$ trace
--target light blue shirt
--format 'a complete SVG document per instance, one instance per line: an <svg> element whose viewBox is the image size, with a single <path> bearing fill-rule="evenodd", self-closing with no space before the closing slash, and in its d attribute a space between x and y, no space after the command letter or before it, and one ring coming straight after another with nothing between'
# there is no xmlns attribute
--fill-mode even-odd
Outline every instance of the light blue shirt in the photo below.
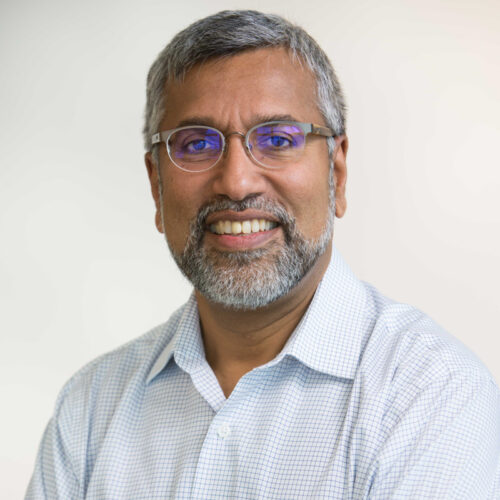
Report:
<svg viewBox="0 0 500 500"><path fill-rule="evenodd" d="M335 249L330 265L304 317L277 358L243 376L227 400L205 358L194 296L164 324L122 347L91 362L70 379L61 392L43 438L26 499L157 499L180 498L211 499L392 499L500 499L500 391L485 367L463 346L417 309L388 300L370 286L356 279Z"/></svg>

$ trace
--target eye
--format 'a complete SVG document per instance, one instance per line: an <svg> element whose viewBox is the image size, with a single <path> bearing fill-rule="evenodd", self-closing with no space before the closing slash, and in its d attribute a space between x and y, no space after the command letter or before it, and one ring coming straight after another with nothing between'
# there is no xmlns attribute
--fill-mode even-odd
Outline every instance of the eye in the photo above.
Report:
<svg viewBox="0 0 500 500"><path fill-rule="evenodd" d="M282 136L274 135L276 136L272 136L269 138L269 142L273 147L280 148L285 147L293 145L292 141L289 139Z"/></svg>
<svg viewBox="0 0 500 500"><path fill-rule="evenodd" d="M179 148L187 154L197 154L217 150L220 148L220 141L218 137L210 137L205 135L202 137L186 137L182 144Z"/></svg>
<svg viewBox="0 0 500 500"><path fill-rule="evenodd" d="M207 140L202 139L199 139L191 141L184 145L183 149L188 153L194 153L201 152L205 150L210 147L210 145Z"/></svg>
<svg viewBox="0 0 500 500"><path fill-rule="evenodd" d="M221 137L217 131L210 129L193 127L179 130L172 135L169 142L170 151L178 157L182 157L186 158L190 156L198 159L207 155L214 155L221 151L222 144Z"/></svg>
<svg viewBox="0 0 500 500"><path fill-rule="evenodd" d="M300 151L303 147L304 139L304 135L301 129L292 123L283 123L277 122L265 124L258 126L254 129L250 138L250 142L255 148L254 152L258 151L263 155L267 157L275 157L285 155L289 155L293 152Z"/></svg>
<svg viewBox="0 0 500 500"><path fill-rule="evenodd" d="M287 135L275 133L269 134L262 134L258 136L257 141L257 145L259 149L264 150L283 150L292 148L297 144L293 137Z"/></svg>

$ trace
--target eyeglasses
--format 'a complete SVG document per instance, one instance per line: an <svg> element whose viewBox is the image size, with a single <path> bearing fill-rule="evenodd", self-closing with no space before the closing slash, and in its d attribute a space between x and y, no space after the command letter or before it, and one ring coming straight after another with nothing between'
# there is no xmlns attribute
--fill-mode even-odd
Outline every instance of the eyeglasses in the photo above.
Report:
<svg viewBox="0 0 500 500"><path fill-rule="evenodd" d="M157 133L152 136L152 146L165 142L169 157L173 164L184 171L193 172L205 171L215 166L227 149L227 143L226 138L231 135L239 135L244 138L244 143L247 151L256 163L264 167L272 169L283 167L290 163L298 160L304 152L307 134L317 135L330 138L335 136L329 128L315 124L290 121L273 121L259 124L253 127L245 134L238 132L231 132L225 136L222 132L214 128L205 126L185 126Z"/></svg>

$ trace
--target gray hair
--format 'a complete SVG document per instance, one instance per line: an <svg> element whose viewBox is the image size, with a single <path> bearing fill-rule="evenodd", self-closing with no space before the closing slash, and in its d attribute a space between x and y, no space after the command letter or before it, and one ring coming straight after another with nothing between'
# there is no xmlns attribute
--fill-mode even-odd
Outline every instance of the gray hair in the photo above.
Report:
<svg viewBox="0 0 500 500"><path fill-rule="evenodd" d="M318 108L328 126L338 135L345 133L345 116L346 108L341 88L329 59L314 39L300 27L291 23L278 15L268 14L250 10L223 11L195 22L177 34L158 56L150 69L147 79L147 99L143 132L144 144L147 151L151 151L151 136L157 132L164 117L166 100L165 87L169 79L182 80L187 71L195 65L214 58L230 56L248 50L261 48L284 47L290 50L292 57L298 57L307 63L317 82L317 98ZM329 150L333 152L334 140L329 139ZM159 158L154 154L156 164Z"/></svg>

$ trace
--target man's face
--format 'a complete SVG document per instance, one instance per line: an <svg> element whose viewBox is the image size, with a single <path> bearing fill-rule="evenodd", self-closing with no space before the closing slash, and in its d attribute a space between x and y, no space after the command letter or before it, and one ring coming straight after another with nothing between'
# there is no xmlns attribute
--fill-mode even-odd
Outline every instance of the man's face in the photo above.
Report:
<svg viewBox="0 0 500 500"><path fill-rule="evenodd" d="M325 251L331 238L334 212L341 217L345 209L345 150L348 142L338 141L332 180L336 188L333 194L329 177L331 159L325 138L309 135L304 153L299 160L279 169L265 169L250 159L240 135L229 135L227 139L227 152L214 168L203 172L190 173L177 168L168 158L164 145L160 146L160 180L148 154L146 160L157 208L156 223L159 231L164 232L173 255L182 270L199 290L210 300L238 308L259 308L289 292ZM292 60L286 50L272 48L246 52L228 58L216 60L197 66L188 72L183 82L171 82L167 85L166 114L159 130L173 129L185 124L210 125L227 134L234 132L244 133L256 124L284 117L301 122L325 124L316 104L316 83L306 65ZM213 229L237 222L263 220L271 222L271 228L245 234L217 234Z"/></svg>

